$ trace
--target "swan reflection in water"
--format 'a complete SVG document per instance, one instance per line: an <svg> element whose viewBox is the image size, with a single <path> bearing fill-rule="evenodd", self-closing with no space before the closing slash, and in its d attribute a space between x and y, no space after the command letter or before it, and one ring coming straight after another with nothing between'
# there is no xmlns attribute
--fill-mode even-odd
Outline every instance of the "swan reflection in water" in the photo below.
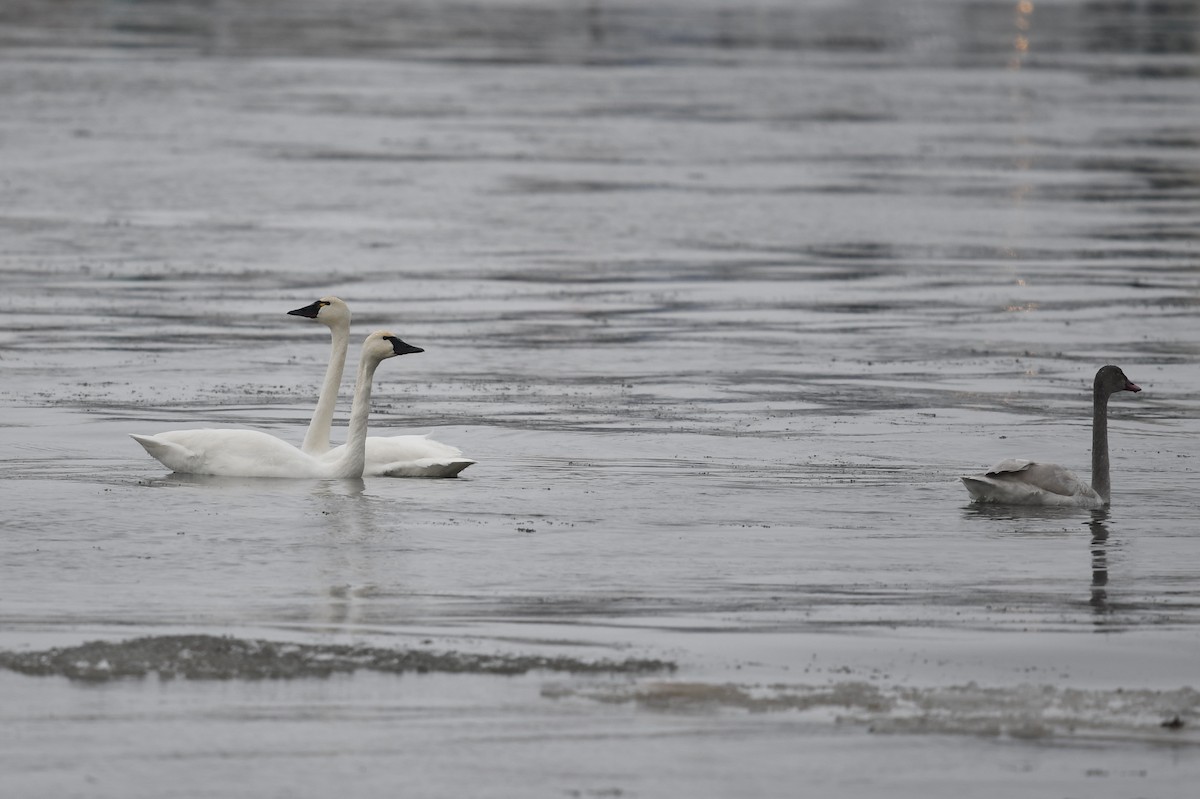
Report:
<svg viewBox="0 0 1200 799"><path fill-rule="evenodd" d="M308 554L300 560L313 574L309 589L320 601L303 603L311 622L322 627L343 629L365 623L371 600L381 592L379 586L394 578L391 574L382 576L377 572L384 567L376 548L382 544L390 553L403 547L395 542L396 518L387 499L367 492L365 479L310 479L246 478L178 473L143 481L148 487L198 490L204 493L210 492L225 509L241 507L255 509L283 502L302 509L302 515L315 520L320 532L285 536L299 543Z"/></svg>
<svg viewBox="0 0 1200 799"><path fill-rule="evenodd" d="M1096 614L1105 616L1111 613L1106 587L1109 579L1107 553L1109 532L1106 524L1109 514L1107 509L1091 511L1092 518L1088 525L1092 534L1091 543L1091 568L1092 572L1090 604Z"/></svg>
<svg viewBox="0 0 1200 799"><path fill-rule="evenodd" d="M1110 534L1107 523L1111 515L1108 507L1089 511L1090 520L1086 522L1091 535L1089 542L1091 579L1089 604L1097 618L1094 623L1104 625L1113 609L1109 601L1107 589L1109 579L1108 558ZM996 521L1043 520L1077 520L1080 514L1079 509L1012 505L982 504L973 504L964 508L964 518L985 519ZM1045 535L1045 529L1010 529L1006 531L1018 535ZM1072 534L1067 530L1063 530L1062 534Z"/></svg>
<svg viewBox="0 0 1200 799"><path fill-rule="evenodd" d="M145 484L151 487L205 487L231 493L244 494L300 495L317 496L325 495L356 496L364 493L366 484L363 478L294 480L290 479L255 477L233 477L172 472L165 476L147 480Z"/></svg>
<svg viewBox="0 0 1200 799"><path fill-rule="evenodd" d="M1056 520L1077 520L1081 514L1081 508L1065 507L979 503L973 503L963 508L964 517L1000 521L1037 520L1047 521ZM1017 534L1044 534L1046 530L1024 529L1012 529L1008 531Z"/></svg>

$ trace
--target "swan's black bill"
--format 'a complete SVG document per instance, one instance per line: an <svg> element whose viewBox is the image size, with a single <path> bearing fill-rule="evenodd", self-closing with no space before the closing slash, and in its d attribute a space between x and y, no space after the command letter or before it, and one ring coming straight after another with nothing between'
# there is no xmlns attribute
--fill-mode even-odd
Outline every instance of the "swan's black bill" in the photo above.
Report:
<svg viewBox="0 0 1200 799"><path fill-rule="evenodd" d="M317 318L319 311L330 303L318 300L307 306L286 312L289 315L295 315L313 319Z"/></svg>
<svg viewBox="0 0 1200 799"><path fill-rule="evenodd" d="M423 348L410 345L398 338L393 336L385 336L384 338L392 343L394 352L397 355L412 354L424 352Z"/></svg>

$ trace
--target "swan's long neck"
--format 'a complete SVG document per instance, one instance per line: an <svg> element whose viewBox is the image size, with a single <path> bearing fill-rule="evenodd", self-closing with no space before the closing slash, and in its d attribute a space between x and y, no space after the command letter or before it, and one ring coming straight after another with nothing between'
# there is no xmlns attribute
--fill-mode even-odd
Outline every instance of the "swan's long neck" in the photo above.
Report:
<svg viewBox="0 0 1200 799"><path fill-rule="evenodd" d="M302 445L302 451L312 455L320 455L330 450L330 434L348 348L349 330L347 325L331 327L331 353L317 405Z"/></svg>
<svg viewBox="0 0 1200 799"><path fill-rule="evenodd" d="M364 352L359 364L345 450L340 458L335 462L332 476L339 478L362 478L365 461L365 453L370 400L373 376L380 361Z"/></svg>
<svg viewBox="0 0 1200 799"><path fill-rule="evenodd" d="M1110 465L1107 432L1107 407L1109 395L1098 385L1094 390L1092 457L1092 487L1107 505L1110 500Z"/></svg>

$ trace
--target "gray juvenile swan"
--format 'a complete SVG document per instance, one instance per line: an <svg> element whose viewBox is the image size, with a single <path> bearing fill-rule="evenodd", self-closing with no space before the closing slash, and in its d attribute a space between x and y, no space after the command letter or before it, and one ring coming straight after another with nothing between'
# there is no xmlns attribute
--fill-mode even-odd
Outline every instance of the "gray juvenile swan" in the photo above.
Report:
<svg viewBox="0 0 1200 799"><path fill-rule="evenodd" d="M1129 380L1118 366L1106 365L1097 372L1094 382L1093 397L1092 485L1088 485L1070 470L1056 464L1046 464L1020 459L1010 459L1000 462L984 474L960 477L973 501L1006 504L1067 507L1097 509L1110 505L1110 467L1107 428L1107 408L1109 396L1120 391L1140 392L1141 388Z"/></svg>
<svg viewBox="0 0 1200 799"><path fill-rule="evenodd" d="M330 449L330 432L348 346L351 315L347 303L336 297L324 297L307 306L287 312L291 315L313 319L329 328L332 342L331 353L317 405L301 448L306 453L322 459L338 458L344 445ZM461 449L429 438L425 435L401 435L397 436L368 436L366 445L364 476L421 477L437 478L452 477L476 462L462 457Z"/></svg>
<svg viewBox="0 0 1200 799"><path fill-rule="evenodd" d="M329 459L315 457L268 433L243 429L202 429L169 431L153 435L131 435L150 455L175 472L195 474L241 477L310 478L361 478L364 473L367 425L372 381L377 367L383 360L400 355L424 352L421 348L409 345L387 331L377 331L366 338L362 350L349 427L349 442L337 458Z"/></svg>

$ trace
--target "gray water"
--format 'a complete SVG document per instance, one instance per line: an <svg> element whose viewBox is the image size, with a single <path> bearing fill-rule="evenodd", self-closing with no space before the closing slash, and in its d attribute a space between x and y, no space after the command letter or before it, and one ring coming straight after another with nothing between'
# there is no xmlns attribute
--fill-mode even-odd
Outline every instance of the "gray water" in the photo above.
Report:
<svg viewBox="0 0 1200 799"><path fill-rule="evenodd" d="M17 2L0 6L0 503L0 772L11 796L879 796L1182 796L1200 776L1200 542L1195 529L1200 397L1196 313L1200 297L1200 2L645 2L473 0L466 2ZM356 337L385 326L427 352L382 364L375 385L373 433L429 432L479 461L455 480L286 481L172 476L126 435L197 426L249 426L300 442L329 352L326 329L284 313L330 293L352 305ZM1088 473L1091 375L1111 361L1145 389L1110 404L1114 502L1107 513L974 508L956 477L1012 456L1052 460ZM189 673L185 664L221 655L230 642L307 653L290 677L236 654L227 674ZM147 639L153 654L123 677L109 644ZM442 655L466 664L523 663L513 674L440 669ZM378 665L396 651L428 658L418 672ZM328 670L353 646L359 669Z"/></svg>

